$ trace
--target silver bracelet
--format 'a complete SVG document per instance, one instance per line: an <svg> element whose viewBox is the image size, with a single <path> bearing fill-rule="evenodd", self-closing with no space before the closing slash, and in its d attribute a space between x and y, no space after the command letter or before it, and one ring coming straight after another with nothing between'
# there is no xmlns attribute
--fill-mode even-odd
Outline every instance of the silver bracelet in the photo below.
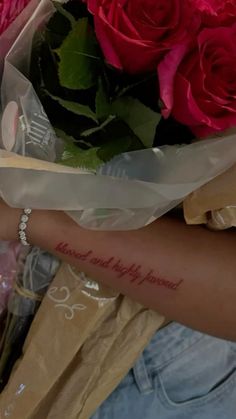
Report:
<svg viewBox="0 0 236 419"><path fill-rule="evenodd" d="M27 208L23 210L23 213L20 220L19 229L19 237L22 245L26 246L30 246L30 244L28 241L26 233L27 226L29 219L30 215L32 212L32 210L28 208Z"/></svg>

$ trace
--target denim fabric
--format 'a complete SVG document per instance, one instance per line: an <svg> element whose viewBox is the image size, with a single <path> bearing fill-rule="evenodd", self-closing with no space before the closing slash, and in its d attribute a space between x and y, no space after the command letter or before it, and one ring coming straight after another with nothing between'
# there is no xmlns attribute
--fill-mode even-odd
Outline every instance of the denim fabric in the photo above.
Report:
<svg viewBox="0 0 236 419"><path fill-rule="evenodd" d="M202 334L175 323L171 323L170 325L158 331L134 367L111 395L102 405L93 416L92 419L132 419L132 415L136 419L236 419L236 343L229 342Z"/></svg>

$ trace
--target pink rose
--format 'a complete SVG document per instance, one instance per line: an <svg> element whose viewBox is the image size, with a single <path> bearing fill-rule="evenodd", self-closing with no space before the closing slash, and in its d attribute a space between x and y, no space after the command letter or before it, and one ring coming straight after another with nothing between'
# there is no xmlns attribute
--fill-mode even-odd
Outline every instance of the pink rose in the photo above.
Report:
<svg viewBox="0 0 236 419"><path fill-rule="evenodd" d="M16 1L10 0L0 0L0 34L4 32L7 28L15 19L29 2L29 0L14 0Z"/></svg>
<svg viewBox="0 0 236 419"><path fill-rule="evenodd" d="M200 137L221 131L236 125L236 24L230 27L222 27L205 29L198 35L196 48L189 52L175 73L171 67L173 50L158 67L161 97L164 105L163 115L167 117L171 113L177 120L190 127L194 134Z"/></svg>
<svg viewBox="0 0 236 419"><path fill-rule="evenodd" d="M109 64L118 69L123 70L131 74L154 71L161 58L175 45L188 43L191 35L199 26L199 20L195 17L194 10L190 4L191 0L87 0L88 9L93 13L96 33L105 57ZM178 63L182 57L176 57Z"/></svg>
<svg viewBox="0 0 236 419"><path fill-rule="evenodd" d="M194 6L198 8L202 15L203 24L209 26L213 26L226 25L234 23L236 18L236 0L193 0Z"/></svg>

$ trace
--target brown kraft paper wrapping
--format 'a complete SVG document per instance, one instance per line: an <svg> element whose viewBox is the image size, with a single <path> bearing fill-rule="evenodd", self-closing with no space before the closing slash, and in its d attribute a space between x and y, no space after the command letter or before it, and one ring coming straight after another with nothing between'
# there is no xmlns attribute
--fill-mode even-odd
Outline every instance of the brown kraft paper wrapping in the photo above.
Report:
<svg viewBox="0 0 236 419"><path fill-rule="evenodd" d="M14 371L7 386L0 397L0 418L29 419L44 419L48 418L67 419L88 419L97 408L108 396L119 383L134 363L155 332L161 325L164 320L162 316L137 304L124 297L120 296L106 288L101 288L96 282L86 280L84 274L79 274L72 268L67 265L63 264L44 300L34 321L25 345L23 357Z"/></svg>
<svg viewBox="0 0 236 419"><path fill-rule="evenodd" d="M184 211L186 222L189 224L209 224L210 227L220 229L228 228L236 225L236 212L234 207L236 207L236 165L233 165L228 171L214 179L187 197L184 202Z"/></svg>
<svg viewBox="0 0 236 419"><path fill-rule="evenodd" d="M11 379L0 397L0 418L11 417L15 419L25 419L32 418L44 398L49 394L64 372L93 329L95 325L110 309L116 295L110 291L100 288L97 292L97 298L101 295L109 298L98 299L92 298L84 292L83 283L74 274L68 265L62 265L40 307L32 326L24 348L24 356L13 373Z"/></svg>

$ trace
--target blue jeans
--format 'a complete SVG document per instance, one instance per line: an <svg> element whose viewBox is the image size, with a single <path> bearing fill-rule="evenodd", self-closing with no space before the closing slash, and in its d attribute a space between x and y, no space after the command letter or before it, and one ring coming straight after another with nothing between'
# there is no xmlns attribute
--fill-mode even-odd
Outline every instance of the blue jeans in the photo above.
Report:
<svg viewBox="0 0 236 419"><path fill-rule="evenodd" d="M229 342L208 336L175 323L171 324L157 332L139 360L118 387L93 415L92 419L153 419L236 419L236 343Z"/></svg>

